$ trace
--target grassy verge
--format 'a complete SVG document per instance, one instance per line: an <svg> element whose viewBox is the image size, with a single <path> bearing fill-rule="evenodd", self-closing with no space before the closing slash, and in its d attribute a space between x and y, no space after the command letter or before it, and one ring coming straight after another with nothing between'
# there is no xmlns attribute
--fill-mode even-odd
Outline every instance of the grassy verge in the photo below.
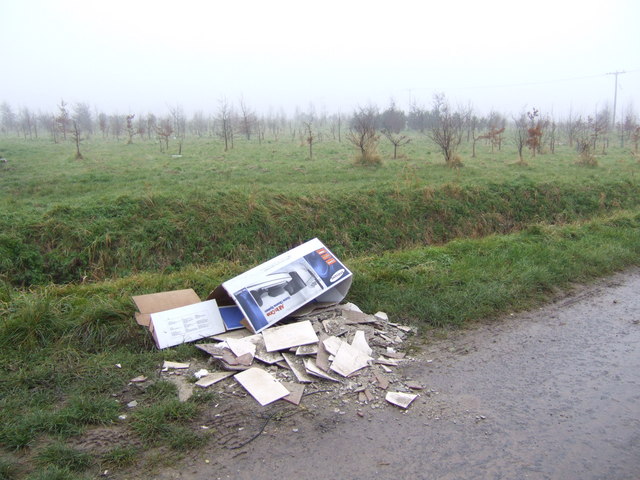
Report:
<svg viewBox="0 0 640 480"><path fill-rule="evenodd" d="M15 285L93 281L140 272L172 272L190 265L205 265L222 261L258 263L316 236L334 248L336 254L353 256L444 243L456 238L475 237L516 231L534 222L565 223L620 209L636 207L640 201L640 183L623 180L580 184L564 183L534 183L522 180L516 183L461 187L451 183L437 188L376 188L337 193L333 196L233 191L215 194L191 194L187 196L160 196L149 198L121 197L112 202L82 207L54 207L38 220L31 221L0 217L0 277Z"/></svg>
<svg viewBox="0 0 640 480"><path fill-rule="evenodd" d="M128 409L113 399L133 377L143 374L156 379L158 366L163 359L180 360L199 355L191 344L159 352L154 349L147 332L135 324L129 295L172 288L194 287L201 296L228 276L242 269L240 265L223 263L209 269L187 269L171 275L146 274L89 285L48 286L25 291L8 288L0 301L0 388L0 478L72 478L108 465L125 466L134 461L136 445L119 445L105 453L79 451L69 442L84 431L100 426L115 426L126 430L131 438L180 450L200 447L207 440L189 429L190 422L209 404L207 398L184 405L176 401L175 391L158 382L145 393L145 405L123 424L117 418ZM534 306L561 288L640 263L640 210L632 210L580 223L556 226L535 225L513 234L452 241L442 246L416 248L364 256L342 257L356 275L349 299L368 311L386 310L393 319L411 322L426 331L433 327L463 326L468 321Z"/></svg>

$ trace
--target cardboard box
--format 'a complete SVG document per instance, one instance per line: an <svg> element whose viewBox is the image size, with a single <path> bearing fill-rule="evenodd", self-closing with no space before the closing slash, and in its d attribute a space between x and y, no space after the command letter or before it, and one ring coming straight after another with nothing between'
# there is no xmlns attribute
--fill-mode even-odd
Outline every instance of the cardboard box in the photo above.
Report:
<svg viewBox="0 0 640 480"><path fill-rule="evenodd" d="M238 305L251 331L258 333L311 302L324 303L339 303L346 295L352 283L352 274L327 248L321 241L315 238L225 282L211 293L207 299L216 299L219 305Z"/></svg>
<svg viewBox="0 0 640 480"><path fill-rule="evenodd" d="M161 349L215 335L225 331L225 327L219 310L215 301L202 302L193 289L181 290L134 296L133 300L139 311L136 315L136 321L140 324L148 327L158 348Z"/></svg>

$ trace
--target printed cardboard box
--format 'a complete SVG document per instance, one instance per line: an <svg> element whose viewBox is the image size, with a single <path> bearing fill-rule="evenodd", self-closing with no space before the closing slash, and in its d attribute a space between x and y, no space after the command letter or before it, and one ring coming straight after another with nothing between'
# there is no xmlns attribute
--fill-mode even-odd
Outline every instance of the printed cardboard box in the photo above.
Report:
<svg viewBox="0 0 640 480"><path fill-rule="evenodd" d="M220 310L214 300L202 302L193 289L178 290L134 296L133 300L139 310L136 314L136 321L141 325L148 327L158 348L161 349L196 340L221 333L225 331L225 325L233 324L236 329L242 315L237 307L226 307Z"/></svg>
<svg viewBox="0 0 640 480"><path fill-rule="evenodd" d="M251 330L258 333L311 302L326 303L339 303L346 295L352 283L352 273L329 250L321 241L315 238L225 282L211 293L208 298L217 300L219 305L228 305L233 302L240 308Z"/></svg>

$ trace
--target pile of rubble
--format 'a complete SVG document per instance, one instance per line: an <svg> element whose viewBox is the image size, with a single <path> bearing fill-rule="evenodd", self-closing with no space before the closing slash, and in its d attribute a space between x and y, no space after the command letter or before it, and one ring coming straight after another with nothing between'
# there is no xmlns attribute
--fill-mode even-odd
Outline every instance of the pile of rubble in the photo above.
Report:
<svg viewBox="0 0 640 480"><path fill-rule="evenodd" d="M353 304L337 305L297 318L290 322L269 328L256 335L245 329L231 331L213 337L214 343L201 343L194 345L211 356L211 362L219 367L215 372L205 368L193 373L197 378L196 387L207 388L232 376L252 396L263 406L280 399L298 405L305 394L305 386L319 382L342 395L353 392L362 404L372 404L383 396L387 402L406 409L417 396L414 392L423 389L422 385L400 378L396 367L408 359L404 350L406 341L415 328L390 322L383 311L372 315L363 313ZM188 364L172 364L167 362L164 370L189 367Z"/></svg>

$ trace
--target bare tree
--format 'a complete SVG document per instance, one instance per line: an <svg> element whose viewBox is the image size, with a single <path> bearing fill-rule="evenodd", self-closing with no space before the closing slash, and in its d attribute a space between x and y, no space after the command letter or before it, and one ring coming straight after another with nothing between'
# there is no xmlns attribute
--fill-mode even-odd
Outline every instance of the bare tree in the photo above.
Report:
<svg viewBox="0 0 640 480"><path fill-rule="evenodd" d="M9 103L3 102L0 106L0 125L2 132L6 135L15 130L16 120L16 116L11 107Z"/></svg>
<svg viewBox="0 0 640 480"><path fill-rule="evenodd" d="M397 151L399 147L406 145L412 140L406 135L401 135L398 133L394 133L384 128L381 132L392 144L394 148L394 153L393 160L397 159Z"/></svg>
<svg viewBox="0 0 640 480"><path fill-rule="evenodd" d="M94 125L93 118L90 107L87 103L76 103L73 108L73 117L78 124L78 126L84 135L88 137L93 133Z"/></svg>
<svg viewBox="0 0 640 480"><path fill-rule="evenodd" d="M309 148L309 159L313 161L313 146L317 141L312 122L303 122L303 125L305 133L305 142Z"/></svg>
<svg viewBox="0 0 640 480"><path fill-rule="evenodd" d="M117 114L109 115L109 129L112 134L118 142L121 134L122 134L123 126L123 119L121 115Z"/></svg>
<svg viewBox="0 0 640 480"><path fill-rule="evenodd" d="M524 147L526 144L528 137L528 132L529 124L527 115L525 113L521 113L519 117L514 119L514 141L518 152L519 164L524 165L527 163L524 160L523 153Z"/></svg>
<svg viewBox="0 0 640 480"><path fill-rule="evenodd" d="M33 133L33 126L34 120L32 115L30 111L27 107L23 107L19 113L18 120L18 124L19 128L22 132L24 139L30 138L31 140Z"/></svg>
<svg viewBox="0 0 640 480"><path fill-rule="evenodd" d="M394 100L391 100L389 107L380 115L380 125L381 129L394 134L399 134L406 126L406 117L405 113L397 108Z"/></svg>
<svg viewBox="0 0 640 480"><path fill-rule="evenodd" d="M59 130L63 136L63 140L67 140L67 132L69 128L71 122L69 113L67 109L67 104L62 99L58 107L58 114L56 117L56 122Z"/></svg>
<svg viewBox="0 0 640 480"><path fill-rule="evenodd" d="M360 153L355 162L367 165L377 164L382 163L377 151L379 140L379 136L376 132L376 125L378 114L377 108L373 106L367 107L359 107L354 114L351 120L349 132L345 135L347 140L360 150Z"/></svg>
<svg viewBox="0 0 640 480"><path fill-rule="evenodd" d="M152 113L148 113L146 119L146 123L147 139L150 140L151 138L152 133L156 133L157 135L157 128L158 128L156 116Z"/></svg>
<svg viewBox="0 0 640 480"><path fill-rule="evenodd" d="M134 136L137 132L136 128L134 127L133 120L135 118L135 114L130 114L126 115L126 128L128 136L127 145L133 144L133 138Z"/></svg>
<svg viewBox="0 0 640 480"><path fill-rule="evenodd" d="M244 134L247 140L250 140L256 124L257 120L255 113L250 109L246 105L244 98L241 97L240 100L240 133Z"/></svg>
<svg viewBox="0 0 640 480"><path fill-rule="evenodd" d="M168 152L169 146L169 139L174 132L173 122L171 118L167 117L163 117L158 123L156 127L156 132L160 145L160 151L163 153Z"/></svg>
<svg viewBox="0 0 640 480"><path fill-rule="evenodd" d="M440 149L445 159L446 164L450 167L455 168L462 166L461 158L457 155L457 150L462 140L463 128L463 121L462 117L459 113L452 111L451 107L443 94L438 94L434 96L433 116L434 121L429 131L429 135L432 140Z"/></svg>
<svg viewBox="0 0 640 480"><path fill-rule="evenodd" d="M223 97L219 101L218 114L217 118L220 124L219 136L224 140L224 152L228 151L229 148L233 148L233 138L234 134L233 129L233 110L227 99Z"/></svg>
<svg viewBox="0 0 640 480"><path fill-rule="evenodd" d="M105 138L108 136L109 132L110 124L108 115L102 112L100 113L99 113L97 117L98 121L98 127L102 134L102 137Z"/></svg>
<svg viewBox="0 0 640 480"><path fill-rule="evenodd" d="M540 149L542 144L543 128L543 123L541 119L539 119L539 110L533 107L532 111L527 112L527 116L529 119L529 127L527 131L528 136L526 140L526 145L530 150L533 158Z"/></svg>
<svg viewBox="0 0 640 480"><path fill-rule="evenodd" d="M72 125L71 134L75 144L76 148L76 152L75 159L77 160L81 160L84 158L80 151L80 144L83 139L81 135L81 131L77 120L74 118L72 121Z"/></svg>

